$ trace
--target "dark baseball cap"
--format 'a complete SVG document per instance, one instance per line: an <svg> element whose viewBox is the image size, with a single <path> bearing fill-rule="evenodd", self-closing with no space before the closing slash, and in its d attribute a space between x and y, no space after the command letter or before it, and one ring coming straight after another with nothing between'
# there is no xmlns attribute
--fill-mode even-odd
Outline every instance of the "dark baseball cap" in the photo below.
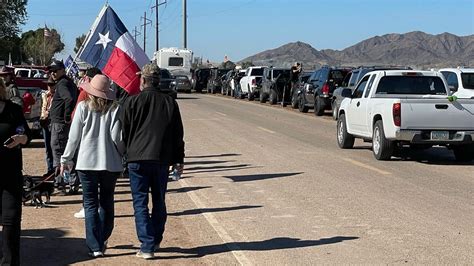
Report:
<svg viewBox="0 0 474 266"><path fill-rule="evenodd" d="M65 69L65 66L63 62L58 60L54 60L48 67L48 70L51 71L56 71L61 69Z"/></svg>

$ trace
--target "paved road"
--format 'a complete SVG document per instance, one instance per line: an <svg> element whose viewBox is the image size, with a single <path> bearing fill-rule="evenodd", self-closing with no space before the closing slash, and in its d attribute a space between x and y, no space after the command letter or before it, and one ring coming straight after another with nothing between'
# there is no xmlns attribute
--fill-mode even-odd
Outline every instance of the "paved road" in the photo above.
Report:
<svg viewBox="0 0 474 266"><path fill-rule="evenodd" d="M180 253L190 257L204 257L218 264L253 264L257 265L369 263L398 264L474 264L474 165L458 165L450 152L440 148L434 148L425 152L403 152L403 158L381 163L375 160L367 143L358 142L354 150L340 150L335 143L335 123L329 116L318 118L311 114L303 114L287 109L216 96L191 94L182 96L179 102L185 125L187 158L184 179L170 183L170 189L183 192L173 196L169 202L177 212L171 213L171 217L179 217L192 239L194 248L175 248L169 251Z"/></svg>

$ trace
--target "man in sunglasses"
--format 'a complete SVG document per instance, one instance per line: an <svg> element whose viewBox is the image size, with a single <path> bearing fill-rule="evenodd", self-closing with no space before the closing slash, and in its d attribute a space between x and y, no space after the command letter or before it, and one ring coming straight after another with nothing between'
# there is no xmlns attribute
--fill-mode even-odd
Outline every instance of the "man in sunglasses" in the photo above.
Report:
<svg viewBox="0 0 474 266"><path fill-rule="evenodd" d="M63 62L54 60L48 68L51 78L56 82L55 93L52 100L49 114L51 122L51 147L53 155L53 166L56 170L56 180L55 184L63 195L65 193L65 186L63 178L59 173L60 163L60 159L66 147L71 121L71 115L74 109L77 98L78 89L72 80L66 76L66 71Z"/></svg>

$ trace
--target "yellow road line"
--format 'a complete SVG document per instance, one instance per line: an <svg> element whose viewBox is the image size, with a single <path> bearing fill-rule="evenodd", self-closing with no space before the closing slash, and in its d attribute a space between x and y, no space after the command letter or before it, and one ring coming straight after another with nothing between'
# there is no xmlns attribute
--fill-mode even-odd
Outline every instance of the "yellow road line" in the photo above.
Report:
<svg viewBox="0 0 474 266"><path fill-rule="evenodd" d="M374 171L383 175L391 175L392 173L382 170L372 166L366 164L352 159L347 158L343 158L344 160L353 164L360 167L370 170Z"/></svg>
<svg viewBox="0 0 474 266"><path fill-rule="evenodd" d="M272 134L277 133L273 131L259 126L260 127L256 127L261 130Z"/></svg>

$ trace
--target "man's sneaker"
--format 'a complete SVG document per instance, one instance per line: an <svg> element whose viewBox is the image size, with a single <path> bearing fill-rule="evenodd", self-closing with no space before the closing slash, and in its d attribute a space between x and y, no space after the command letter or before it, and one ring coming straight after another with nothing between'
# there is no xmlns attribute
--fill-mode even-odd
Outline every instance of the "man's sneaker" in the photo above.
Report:
<svg viewBox="0 0 474 266"><path fill-rule="evenodd" d="M154 253L152 252L148 252L150 253L146 252L139 251L136 253L136 257L142 258L147 260L149 259L153 259L154 257Z"/></svg>
<svg viewBox="0 0 474 266"><path fill-rule="evenodd" d="M74 214L74 217L78 219L84 219L85 217L85 212L83 207L80 211Z"/></svg>
<svg viewBox="0 0 474 266"><path fill-rule="evenodd" d="M89 256L96 258L105 256L104 255L103 252L99 251L95 251L97 252L91 252L90 251Z"/></svg>

